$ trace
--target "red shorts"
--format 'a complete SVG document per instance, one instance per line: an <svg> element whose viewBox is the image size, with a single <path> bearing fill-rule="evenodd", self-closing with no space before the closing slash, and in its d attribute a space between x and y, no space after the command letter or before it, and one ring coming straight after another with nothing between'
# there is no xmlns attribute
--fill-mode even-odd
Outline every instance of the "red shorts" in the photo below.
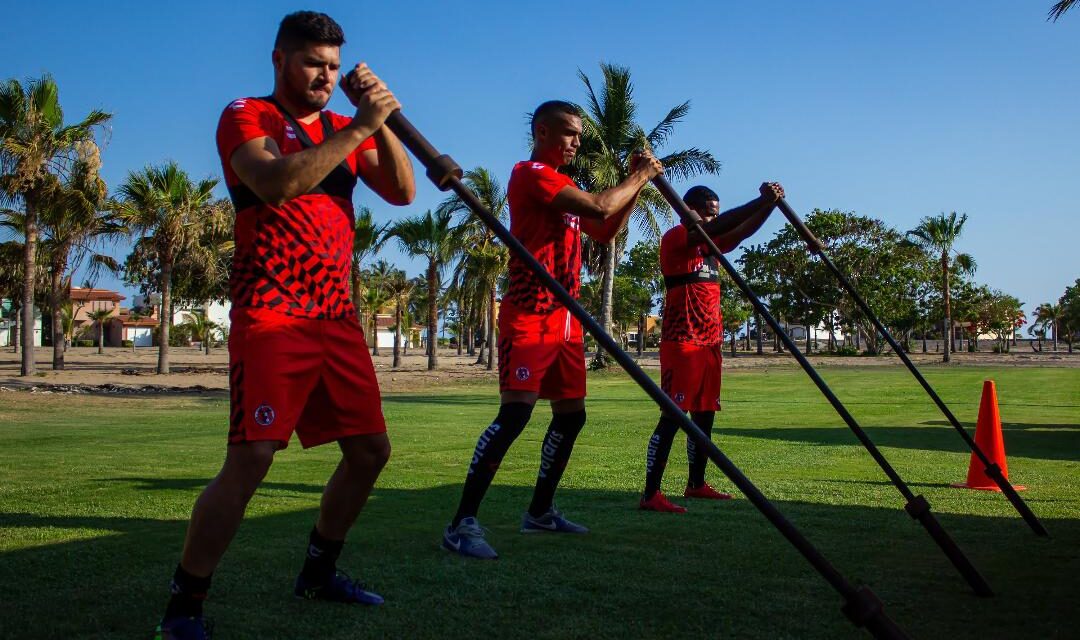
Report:
<svg viewBox="0 0 1080 640"><path fill-rule="evenodd" d="M722 344L707 346L663 340L660 345L661 388L682 410L693 412L718 411L720 407Z"/></svg>
<svg viewBox="0 0 1080 640"><path fill-rule="evenodd" d="M499 325L499 361L500 391L522 391L537 392L540 398L556 400L586 397L586 374L582 325L563 307L548 313L534 313L505 302L500 306Z"/></svg>
<svg viewBox="0 0 1080 640"><path fill-rule="evenodd" d="M356 320L319 320L292 317L266 309L245 307L232 309L229 340L231 409L228 442L232 444L253 441L279 441L285 448L294 430L304 449L351 436L386 433L379 389L363 332Z"/></svg>

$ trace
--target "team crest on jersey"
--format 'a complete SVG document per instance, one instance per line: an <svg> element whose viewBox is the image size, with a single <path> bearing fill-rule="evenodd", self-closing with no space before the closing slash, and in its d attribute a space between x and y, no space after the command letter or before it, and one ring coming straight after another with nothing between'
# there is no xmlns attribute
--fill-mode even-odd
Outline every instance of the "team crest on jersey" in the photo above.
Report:
<svg viewBox="0 0 1080 640"><path fill-rule="evenodd" d="M580 228L580 220L579 216L569 213L563 213L564 225L572 229L577 230Z"/></svg>
<svg viewBox="0 0 1080 640"><path fill-rule="evenodd" d="M267 404L262 404L254 410L254 421L261 426L266 427L270 426L275 421L276 414L273 408Z"/></svg>
<svg viewBox="0 0 1080 640"><path fill-rule="evenodd" d="M528 380L531 376L530 370L526 367L523 366L516 369L516 376L519 381L524 381Z"/></svg>
<svg viewBox="0 0 1080 640"><path fill-rule="evenodd" d="M234 102L230 104L230 109L235 110L240 110L246 108L246 100L242 99L239 99L234 101Z"/></svg>

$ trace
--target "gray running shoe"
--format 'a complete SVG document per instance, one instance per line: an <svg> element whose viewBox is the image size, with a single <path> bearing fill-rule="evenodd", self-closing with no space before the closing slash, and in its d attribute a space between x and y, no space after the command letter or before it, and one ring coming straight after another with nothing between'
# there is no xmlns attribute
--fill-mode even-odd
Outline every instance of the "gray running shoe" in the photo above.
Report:
<svg viewBox="0 0 1080 640"><path fill-rule="evenodd" d="M481 527L475 517L466 517L461 520L457 527L447 526L442 539L442 547L446 550L470 558L495 560L499 557L495 550L485 540L485 529Z"/></svg>
<svg viewBox="0 0 1080 640"><path fill-rule="evenodd" d="M584 534L590 532L587 527L572 522L563 517L561 512L553 505L546 513L539 517L534 517L526 511L523 517L521 529L521 533L537 533L550 532Z"/></svg>

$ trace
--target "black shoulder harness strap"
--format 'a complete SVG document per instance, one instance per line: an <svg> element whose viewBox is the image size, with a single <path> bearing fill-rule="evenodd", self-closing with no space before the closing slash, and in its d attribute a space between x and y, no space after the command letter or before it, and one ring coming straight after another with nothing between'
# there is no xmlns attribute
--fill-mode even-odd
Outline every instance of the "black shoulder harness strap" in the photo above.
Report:
<svg viewBox="0 0 1080 640"><path fill-rule="evenodd" d="M669 276L664 276L664 282L666 290L670 290L678 287L694 283L715 282L720 282L719 267L719 262L713 255L704 256L704 263L701 269L694 272Z"/></svg>
<svg viewBox="0 0 1080 640"><path fill-rule="evenodd" d="M344 159L321 182L307 193L312 194L326 194L351 201L357 178ZM240 183L228 188L230 197L237 212L264 202L246 184ZM276 107L296 136L303 148L312 148L315 144L296 120L270 95L259 99L269 102ZM320 112L320 119L324 134L324 140L335 132L327 112Z"/></svg>

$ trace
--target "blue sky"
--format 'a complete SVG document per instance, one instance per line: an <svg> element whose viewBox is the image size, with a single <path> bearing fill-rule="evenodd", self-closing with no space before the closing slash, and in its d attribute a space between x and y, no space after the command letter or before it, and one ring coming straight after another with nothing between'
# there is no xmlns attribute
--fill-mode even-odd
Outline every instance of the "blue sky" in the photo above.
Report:
<svg viewBox="0 0 1080 640"><path fill-rule="evenodd" d="M1051 0L1020 2L986 0L979 2L681 2L677 3L611 2L544 3L330 2L307 6L273 1L153 3L20 2L8 7L0 53L0 78L55 75L69 120L97 106L115 114L103 154L105 179L113 189L130 170L174 158L195 177L221 175L213 137L220 110L235 97L267 94L273 85L270 52L277 23L284 14L302 7L326 11L344 26L343 62L367 61L396 93L410 118L436 146L466 167L485 165L505 181L514 162L527 156L525 114L546 98L583 99L578 68L597 78L600 60L631 68L642 122L648 128L671 107L689 98L693 109L668 144L669 150L691 146L708 149L724 164L721 175L702 179L731 207L755 196L757 184L766 179L783 181L792 206L805 215L813 208L838 208L880 218L901 231L914 227L923 216L956 210L971 217L957 248L978 260L976 280L1021 298L1029 315L1038 303L1056 299L1080 274L1077 246L1080 206L1070 186L1080 184L1080 9L1067 14L1056 24L1044 21ZM380 220L421 213L444 197L424 179L414 205L401 209L382 204L361 186L355 199L371 206ZM417 275L421 268L390 248L382 256ZM784 222L778 213L751 242L767 240ZM330 107L350 115L348 102L337 94ZM133 293L113 279L98 282Z"/></svg>

